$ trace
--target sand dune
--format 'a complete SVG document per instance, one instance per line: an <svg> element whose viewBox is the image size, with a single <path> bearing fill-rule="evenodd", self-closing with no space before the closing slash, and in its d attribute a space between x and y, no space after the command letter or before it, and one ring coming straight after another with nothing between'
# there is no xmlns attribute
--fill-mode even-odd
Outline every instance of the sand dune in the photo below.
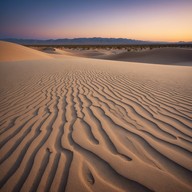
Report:
<svg viewBox="0 0 192 192"><path fill-rule="evenodd" d="M47 54L41 52L28 48L21 45L16 44L8 42L0 41L0 61L13 61L30 60L46 59L50 59L51 57Z"/></svg>
<svg viewBox="0 0 192 192"><path fill-rule="evenodd" d="M157 49L149 50L136 51L118 50L119 49L113 50L105 50L101 49L95 50L77 50L69 51L76 54L79 56L91 58L103 59L112 60L125 61L134 62L145 63L158 64L187 65L192 65L192 51L191 49L173 48L155 48Z"/></svg>
<svg viewBox="0 0 192 192"><path fill-rule="evenodd" d="M12 62L8 63L0 62L0 74L1 80L0 91L0 191L66 191L70 192L77 191L115 191L128 191L135 192L139 191L180 192L192 191L192 129L191 125L192 111L192 75L192 68L187 66L178 66L156 65L91 59L68 56L49 60Z"/></svg>
<svg viewBox="0 0 192 192"><path fill-rule="evenodd" d="M177 64L187 62L192 62L192 50L183 49L179 48L160 48L162 49L157 49L144 51L136 52L129 52L118 54L119 55L110 56L109 59L116 60L134 62L158 64Z"/></svg>

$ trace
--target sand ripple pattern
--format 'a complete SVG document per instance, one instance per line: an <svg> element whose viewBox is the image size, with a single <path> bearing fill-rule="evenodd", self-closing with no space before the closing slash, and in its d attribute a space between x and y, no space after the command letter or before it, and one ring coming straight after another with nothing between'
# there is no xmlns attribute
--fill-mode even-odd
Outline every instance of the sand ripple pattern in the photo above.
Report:
<svg viewBox="0 0 192 192"><path fill-rule="evenodd" d="M1 191L59 191L129 191L133 192L142 191L192 191L192 131L191 124L192 104L191 91L179 92L168 87L161 85L157 81L141 80L128 72L115 72L115 70L101 69L95 65L87 64L80 66L73 64L58 65L57 69L48 72L42 71L34 75L29 79L21 81L10 90L1 90L0 107L0 187Z"/></svg>

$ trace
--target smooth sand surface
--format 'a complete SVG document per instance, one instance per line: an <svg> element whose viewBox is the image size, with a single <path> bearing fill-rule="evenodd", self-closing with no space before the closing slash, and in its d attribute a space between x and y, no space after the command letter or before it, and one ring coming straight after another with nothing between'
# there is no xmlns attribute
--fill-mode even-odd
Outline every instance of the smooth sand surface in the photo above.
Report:
<svg viewBox="0 0 192 192"><path fill-rule="evenodd" d="M97 49L95 50L90 48L89 50L80 50L76 49L72 50L67 49L67 51L75 54L76 55L83 57L93 58L102 59L112 60L123 61L133 62L146 63L154 64L185 65L192 65L192 49L174 48L155 48L151 50L149 49L138 50L136 51L131 49L128 51L125 49L119 49L121 50L115 49L107 49L109 50Z"/></svg>
<svg viewBox="0 0 192 192"><path fill-rule="evenodd" d="M186 62L192 62L192 50L188 49L190 50L179 48L158 48L160 49L155 49L151 50L134 52L128 52L122 53L115 55L109 57L109 59L116 60L134 62L146 63L159 64L178 64Z"/></svg>
<svg viewBox="0 0 192 192"><path fill-rule="evenodd" d="M102 191L109 192L122 191L139 192L148 191L171 192L192 192L192 128L191 124L192 114L192 68L187 66L156 65L93 59L70 56L35 61L0 62L0 191L4 192L19 191L23 192L30 191L64 191L71 192Z"/></svg>
<svg viewBox="0 0 192 192"><path fill-rule="evenodd" d="M16 44L8 42L0 41L0 61L15 61L28 60L32 60L47 59L51 58L48 54L34 50L30 48L25 47L21 45Z"/></svg>

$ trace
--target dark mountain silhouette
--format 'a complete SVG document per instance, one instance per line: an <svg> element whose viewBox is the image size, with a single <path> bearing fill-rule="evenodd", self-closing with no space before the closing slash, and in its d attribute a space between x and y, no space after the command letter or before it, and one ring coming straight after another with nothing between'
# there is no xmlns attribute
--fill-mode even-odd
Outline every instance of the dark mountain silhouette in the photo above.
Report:
<svg viewBox="0 0 192 192"><path fill-rule="evenodd" d="M20 44L25 45L132 45L159 44L173 44L168 42L149 41L136 40L132 39L120 38L108 38L94 37L92 38L76 38L70 39L66 38L62 39L50 39L46 40L28 39L20 39L12 38L0 39L6 41ZM181 41L179 42L175 42L173 43L180 44L192 44L192 42L185 42Z"/></svg>
<svg viewBox="0 0 192 192"><path fill-rule="evenodd" d="M131 44L150 44L153 42L137 40L121 38L105 38L95 37L93 38L82 38L66 39L68 38L60 39L53 39L45 40L27 39L18 39L12 38L2 39L2 40L15 43L26 45L106 45Z"/></svg>

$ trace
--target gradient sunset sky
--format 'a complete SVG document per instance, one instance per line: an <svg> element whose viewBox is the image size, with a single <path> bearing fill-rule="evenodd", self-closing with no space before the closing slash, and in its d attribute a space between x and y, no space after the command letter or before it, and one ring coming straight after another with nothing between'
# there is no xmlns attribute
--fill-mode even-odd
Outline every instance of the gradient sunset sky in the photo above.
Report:
<svg viewBox="0 0 192 192"><path fill-rule="evenodd" d="M192 41L192 0L0 0L0 38L14 38L47 39L67 38L86 37L100 37L123 38L159 41Z"/></svg>

